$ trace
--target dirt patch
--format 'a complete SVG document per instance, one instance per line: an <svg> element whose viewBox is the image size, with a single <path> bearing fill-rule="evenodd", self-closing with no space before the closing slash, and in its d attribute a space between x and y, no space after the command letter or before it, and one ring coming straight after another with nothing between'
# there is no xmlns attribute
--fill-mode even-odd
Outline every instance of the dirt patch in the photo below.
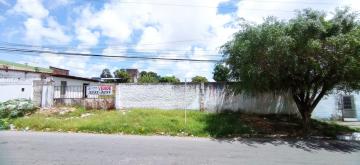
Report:
<svg viewBox="0 0 360 165"><path fill-rule="evenodd" d="M41 108L37 113L48 115L64 115L68 113L72 112L76 110L76 108L72 107L54 107L50 108Z"/></svg>

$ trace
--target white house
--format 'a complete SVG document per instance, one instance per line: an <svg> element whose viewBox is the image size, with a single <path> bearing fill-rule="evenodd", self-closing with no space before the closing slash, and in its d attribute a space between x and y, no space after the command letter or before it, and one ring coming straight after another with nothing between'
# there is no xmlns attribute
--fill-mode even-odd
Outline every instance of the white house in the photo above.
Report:
<svg viewBox="0 0 360 165"><path fill-rule="evenodd" d="M48 68L50 69L45 68L35 67L23 64L14 63L0 60L0 101L4 101L12 99L23 98L34 100L38 104L45 100L44 93L54 95L51 98L55 97L58 92L59 96L57 97L84 97L85 90L87 85L92 85L100 83L96 80L87 78L74 76L69 75L69 70L52 67Z"/></svg>
<svg viewBox="0 0 360 165"><path fill-rule="evenodd" d="M315 109L313 113L313 118L326 119L340 120L349 121L360 121L360 93L358 92L347 93L339 92L334 91L334 93L324 97L319 103Z"/></svg>

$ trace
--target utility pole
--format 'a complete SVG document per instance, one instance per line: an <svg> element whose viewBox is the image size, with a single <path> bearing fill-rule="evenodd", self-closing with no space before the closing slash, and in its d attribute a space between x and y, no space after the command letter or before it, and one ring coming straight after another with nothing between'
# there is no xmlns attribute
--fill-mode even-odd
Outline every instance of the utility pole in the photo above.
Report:
<svg viewBox="0 0 360 165"><path fill-rule="evenodd" d="M187 123L187 115L186 100L186 93L187 81L185 77L185 81L184 94L184 103L185 117L185 126Z"/></svg>

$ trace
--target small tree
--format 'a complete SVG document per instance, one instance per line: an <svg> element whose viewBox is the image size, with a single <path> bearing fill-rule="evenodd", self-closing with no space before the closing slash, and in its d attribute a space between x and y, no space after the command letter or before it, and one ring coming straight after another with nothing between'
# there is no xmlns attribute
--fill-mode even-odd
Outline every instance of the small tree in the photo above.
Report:
<svg viewBox="0 0 360 165"><path fill-rule="evenodd" d="M130 82L131 77L130 76L126 71L125 69L119 69L114 72L115 78L120 78L119 80L115 80L119 83L126 83Z"/></svg>
<svg viewBox="0 0 360 165"><path fill-rule="evenodd" d="M165 77L161 77L159 81L159 82L166 83L180 83L180 80L174 76L163 76Z"/></svg>
<svg viewBox="0 0 360 165"><path fill-rule="evenodd" d="M160 77L157 73L153 72L149 71L151 72L142 71L141 73L140 71L140 78L138 80L139 83L158 83L160 78Z"/></svg>
<svg viewBox="0 0 360 165"><path fill-rule="evenodd" d="M202 76L196 76L192 78L192 82L195 83L203 83L208 82L207 78Z"/></svg>
<svg viewBox="0 0 360 165"><path fill-rule="evenodd" d="M113 77L109 69L105 68L107 69L103 69L102 74L101 72L100 78L113 78ZM105 80L104 82L110 83L114 81L111 80Z"/></svg>
<svg viewBox="0 0 360 165"><path fill-rule="evenodd" d="M229 75L230 71L229 68L221 64L217 64L214 69L213 74L213 79L217 82L225 82L229 81Z"/></svg>
<svg viewBox="0 0 360 165"><path fill-rule="evenodd" d="M279 21L273 18L268 18L263 24L257 25L245 24L241 30L235 34L234 39L225 44L222 48L227 63L231 71L230 75L232 79L239 82L235 91L243 91L260 93L265 92L279 93L284 92L290 93L302 117L305 129L310 128L311 114L321 99L335 88L350 91L358 88L360 80L360 28L356 13L351 13L348 8L336 11L332 18L326 20L326 14L321 12L309 9L299 12L296 17L287 22Z"/></svg>

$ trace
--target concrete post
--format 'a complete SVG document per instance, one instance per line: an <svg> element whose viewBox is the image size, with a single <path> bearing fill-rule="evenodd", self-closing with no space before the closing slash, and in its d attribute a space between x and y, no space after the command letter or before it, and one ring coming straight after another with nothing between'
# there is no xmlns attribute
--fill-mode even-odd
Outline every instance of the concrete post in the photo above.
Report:
<svg viewBox="0 0 360 165"><path fill-rule="evenodd" d="M203 81L200 85L200 94L199 98L200 106L200 111L203 112L205 111L205 106L204 99L205 101L204 95L205 91L204 93L205 88L204 90L204 84Z"/></svg>

